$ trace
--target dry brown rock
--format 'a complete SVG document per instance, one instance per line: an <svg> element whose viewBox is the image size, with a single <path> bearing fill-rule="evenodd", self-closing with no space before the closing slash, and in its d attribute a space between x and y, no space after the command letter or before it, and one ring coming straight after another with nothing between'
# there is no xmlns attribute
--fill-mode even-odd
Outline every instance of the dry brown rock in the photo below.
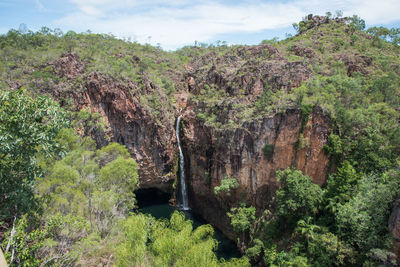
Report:
<svg viewBox="0 0 400 267"><path fill-rule="evenodd" d="M314 58L315 54L315 53L311 48L298 46L299 45L293 45L290 50L297 56L309 58L310 59Z"/></svg>
<svg viewBox="0 0 400 267"><path fill-rule="evenodd" d="M76 55L70 54L64 55L52 65L59 75L70 79L61 84L51 93L58 99L72 98L77 109L89 107L93 111L99 113L109 129L105 133L97 132L91 133L99 146L105 145L111 140L127 146L132 156L139 164L140 188L157 188L163 191L173 192L172 185L176 176L176 164L177 152L174 122L166 117L167 112L177 114L181 108L184 112L183 117L182 145L185 157L185 165L190 205L207 220L232 237L229 220L226 215L227 208L240 201L245 201L257 207L259 211L269 207L278 184L275 178L276 171L294 166L313 178L314 183L324 184L328 169L328 158L322 150L330 130L328 117L322 110L315 108L303 128L301 111L294 109L257 121L249 121L237 128L223 129L208 128L196 115L200 104L192 101L190 95L200 93L205 85L214 86L228 95L244 94L245 103L251 103L265 90L266 84L272 91L289 90L296 87L311 77L312 73L305 62L289 62L281 57L278 50L270 45L262 45L249 48L240 48L236 51L219 57L213 52L203 56L185 66L186 73L181 74L181 82L187 87L176 92L174 105L163 105L161 112L155 117L150 111L142 97L155 94L163 101L168 101L163 92L143 73L140 85L128 80L117 80L107 75L97 73L83 74L84 66ZM238 179L240 187L229 199L217 198L213 190L227 174ZM229 112L234 103L228 103L226 107L216 107L218 115L223 122L229 120ZM83 82L78 90L66 89L75 77L81 77ZM265 157L261 150L266 143L274 146L273 156ZM306 145L300 149L296 149L301 129Z"/></svg>
<svg viewBox="0 0 400 267"><path fill-rule="evenodd" d="M301 34L312 28L317 27L323 24L327 24L332 22L341 23L346 23L349 19L348 17L338 18L329 18L326 16L314 16L311 14L309 14L306 19L306 20L299 23L303 23L307 26L305 28L301 29L300 30L299 34Z"/></svg>
<svg viewBox="0 0 400 267"><path fill-rule="evenodd" d="M364 55L355 54L353 55L346 54L342 54L335 57L335 60L341 60L345 65L347 69L347 73L349 77L355 72L359 72L363 74L364 75L368 74L368 71L366 69L367 67L372 65L372 58L368 56Z"/></svg>
<svg viewBox="0 0 400 267"><path fill-rule="evenodd" d="M289 62L281 56L278 50L272 46L267 44L250 47L240 47L230 54L226 54L220 58L215 58L215 54L206 55L201 57L187 67L186 77L193 79L189 84L190 92L194 94L200 94L204 86L214 86L224 91L230 96L238 95L243 89L246 96L253 100L259 96L266 86L275 91L282 90L289 90L298 86L304 81L308 80L313 73L305 62Z"/></svg>
<svg viewBox="0 0 400 267"><path fill-rule="evenodd" d="M267 208L271 203L272 197L278 185L275 176L276 171L294 166L305 174L311 176L314 182L320 185L324 184L328 169L329 157L324 153L323 147L326 143L330 131L329 118L322 110L315 108L311 114L303 133L303 137L308 140L308 144L296 151L296 144L300 136L301 124L301 110L289 110L284 114L278 114L271 118L266 118L259 122L251 122L238 129L230 130L216 130L205 126L197 119L194 111L187 110L184 116L185 128L184 132L183 145L186 162L186 171L189 183L189 195L193 209L200 213L204 218L220 229L230 237L232 234L226 214L227 208L223 201L215 196L213 188L220 185L222 179L228 174L238 180L240 184L240 189L234 197L229 200L230 205L234 205L241 201L245 200L255 206L260 210ZM265 144L270 144L274 146L274 152L270 158L263 155L262 149Z"/></svg>
<svg viewBox="0 0 400 267"><path fill-rule="evenodd" d="M81 61L78 55L70 53L66 53L66 54L61 55L61 57L52 63L54 69L57 75L61 77L66 77L70 79L72 79L76 78L84 73L85 67L85 66Z"/></svg>

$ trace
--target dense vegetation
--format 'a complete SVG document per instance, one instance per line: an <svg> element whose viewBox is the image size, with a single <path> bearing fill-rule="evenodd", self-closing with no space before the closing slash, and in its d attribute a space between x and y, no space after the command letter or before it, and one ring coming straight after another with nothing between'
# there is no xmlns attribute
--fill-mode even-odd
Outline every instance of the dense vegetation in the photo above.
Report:
<svg viewBox="0 0 400 267"><path fill-rule="evenodd" d="M3 137L14 136L5 147L12 146L14 153L4 152L1 157L13 166L20 162L31 165L20 170L14 167L14 173L5 169L0 180L5 184L15 180L15 187L4 187L3 196L8 196L3 201L16 210L2 209L2 218L5 223L14 217L12 228L4 237L3 246L7 260L14 265L31 266L68 266L72 264L91 266L113 262L118 266L196 266L247 266L247 258L227 262L218 259L215 253L217 242L213 237L214 229L209 225L204 225L194 229L191 221L186 220L183 214L175 212L169 220L156 220L150 216L131 212L135 206L135 198L134 191L138 184L137 164L130 156L126 147L113 142L97 150L91 137L81 137L71 128L53 128L51 122L56 122L58 126L62 127L62 115L66 116L55 103L46 98L32 99L19 90L0 94L4 101L2 105L15 113L3 112L2 120L14 123L3 129ZM18 145L24 135L36 142L31 154L19 155ZM49 147L58 145L59 150L51 156ZM32 119L18 120L23 115L37 115ZM41 138L36 138L33 132L26 131L42 131ZM36 170L28 177L23 171ZM26 109L30 105L35 106L35 110ZM59 111L58 115L54 117L54 110ZM27 102L22 105L21 98ZM26 155L34 158L24 159ZM25 153L30 152L28 145ZM27 177L33 180L21 179Z"/></svg>
<svg viewBox="0 0 400 267"><path fill-rule="evenodd" d="M365 24L357 15L343 23L328 16L326 23L314 27L307 19L295 25L299 35L281 41L267 40L261 44L269 46L256 58L242 46L212 45L199 45L183 48L175 52L165 52L158 48L117 39L112 36L87 33L62 32L45 28L38 32L23 33L13 30L0 37L0 183L2 248L8 261L17 266L67 266L71 265L94 266L111 263L120 266L245 266L252 264L276 266L374 266L378 264L395 264L393 241L387 226L393 203L399 197L400 113L400 54L398 29L373 28L365 30ZM190 100L198 105L198 117L204 124L217 130L242 127L246 121L260 119L292 108L301 110L304 124L313 108L317 107L330 116L333 130L324 149L331 159L332 172L323 188L313 183L311 179L296 169L287 169L276 173L280 184L270 209L258 211L245 203L231 209L228 214L244 257L227 262L215 256L216 243L211 225L204 225L194 229L192 223L176 211L169 220L159 220L133 211L136 206L134 191L138 186L137 164L130 156L126 147L113 142L101 148L96 146L87 129L101 130L104 123L94 114L85 109L77 111L72 99L59 98L62 107L49 97L56 87L66 91L81 91L86 83L80 77L71 79L57 74L52 64L65 52L77 54L86 66L85 73L98 72L122 81L134 81L142 101L156 121L162 116L174 121L173 107L177 103L174 95L184 90L180 75L186 63L194 63L212 57L212 64L229 73L233 69L239 78L262 69L266 61L277 59L268 49L270 45L286 62L299 62L311 70L312 76L298 86L281 88L266 78L260 95L252 98L234 79L223 89L214 81L199 81L201 91L190 94ZM218 198L227 199L240 185L235 178L227 176L214 190ZM275 148L267 143L262 150L263 156L270 158ZM153 91L146 91L144 85L148 79L154 84ZM309 145L300 134L298 148ZM208 65L198 71L209 71ZM302 50L306 56L293 52Z"/></svg>
<svg viewBox="0 0 400 267"><path fill-rule="evenodd" d="M362 30L363 21L354 16L349 24L340 24L332 23L301 31L298 36L276 43L276 47L286 47L289 53L294 45L303 45L325 60L312 62L313 77L302 85L286 92L267 90L247 112L255 117L260 113L271 114L284 111L288 108L297 108L302 110L303 118L307 117L312 107L317 106L329 113L334 130L329 137L325 152L330 155L332 165L337 166L336 171L330 175L326 185L322 188L312 183L311 178L304 175L299 170L289 169L276 173L282 185L276 193L276 209L261 211L257 217L244 207L231 209L238 215L230 214L234 228L238 234L238 243L245 242L248 246L245 254L256 263L262 262L272 266L331 266L335 265L356 266L375 266L379 264L396 264L396 257L393 253L393 240L388 230L388 220L393 204L400 192L399 154L400 150L399 134L400 95L398 29L385 30L374 28L367 30L372 36L367 35ZM348 67L342 60L336 61L339 55L350 55L359 53L370 57L375 64L350 72ZM273 147L265 145L263 149L264 155L268 155ZM309 145L300 135L298 146ZM239 225L238 220L243 224L239 230L235 225Z"/></svg>

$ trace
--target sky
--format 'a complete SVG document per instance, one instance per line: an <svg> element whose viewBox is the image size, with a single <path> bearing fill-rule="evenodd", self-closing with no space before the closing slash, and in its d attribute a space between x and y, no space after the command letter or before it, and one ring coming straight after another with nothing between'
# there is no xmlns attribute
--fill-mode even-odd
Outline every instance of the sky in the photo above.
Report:
<svg viewBox="0 0 400 267"><path fill-rule="evenodd" d="M400 27L400 0L334 0L330 1L310 0L251 0L243 1L233 0L229 1L225 0L214 1L204 0L167 0L54 0L0 0L0 33L6 33L10 28L18 29L23 22L31 30L36 31L45 26L53 29L59 28L64 32L71 30L78 32L84 32L89 30L95 33L110 33L120 38L125 38L142 43L148 43L158 45L167 50L173 50L195 42L214 43L218 41L225 41L229 44L257 44L263 40L275 37L284 39L287 34L295 34L291 24L299 21L308 14L323 15L328 11L334 14L336 10L342 11L344 16L351 16L356 14L366 21L368 27L373 26Z"/></svg>

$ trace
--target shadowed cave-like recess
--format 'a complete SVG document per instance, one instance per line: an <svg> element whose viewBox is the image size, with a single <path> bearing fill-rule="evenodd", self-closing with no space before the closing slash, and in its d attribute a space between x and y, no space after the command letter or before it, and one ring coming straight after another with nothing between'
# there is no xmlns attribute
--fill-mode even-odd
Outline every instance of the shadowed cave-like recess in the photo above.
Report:
<svg viewBox="0 0 400 267"><path fill-rule="evenodd" d="M145 189L139 189L135 191L137 201L138 211L147 214L149 214L158 219L163 218L169 219L171 215L175 210L180 210L176 207L169 205L169 201L172 195L168 193L162 191L156 188L147 188ZM216 252L218 258L223 258L227 260L234 257L239 257L240 255L235 243L222 234L223 233L214 228L215 230L214 238L219 242L217 251ZM209 223L200 216L191 210L189 211L183 211L187 219L192 220L194 228L196 228L204 224L208 224Z"/></svg>

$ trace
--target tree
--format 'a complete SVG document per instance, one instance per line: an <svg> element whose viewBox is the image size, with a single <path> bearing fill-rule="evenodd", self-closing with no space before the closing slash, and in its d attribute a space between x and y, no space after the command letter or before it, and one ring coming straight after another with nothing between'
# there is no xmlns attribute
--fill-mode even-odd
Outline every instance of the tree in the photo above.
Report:
<svg viewBox="0 0 400 267"><path fill-rule="evenodd" d="M44 246L44 242L46 231L39 229L29 230L27 217L26 215L19 219L15 225L5 236L2 246L5 249L4 254L10 266L14 266L13 264L26 267L33 266L39 266L42 260L37 258L35 255L39 250L40 248Z"/></svg>
<svg viewBox="0 0 400 267"><path fill-rule="evenodd" d="M208 266L212 267L223 266L250 266L247 258L233 259L227 262L223 260L219 260L214 252L217 246L217 241L213 238L214 230L211 225L202 225L193 230L193 226L191 221L185 219L184 214L175 211L169 220L156 220L148 215L138 214L133 214L121 223L121 225L118 237L119 242L115 249L116 261L116 266L179 266L183 267L190 266Z"/></svg>
<svg viewBox="0 0 400 267"><path fill-rule="evenodd" d="M341 241L337 236L330 232L325 233L315 233L309 241L307 248L307 257L310 261L314 263L314 266L353 266L355 263L355 257L356 255L353 249L346 243Z"/></svg>
<svg viewBox="0 0 400 267"><path fill-rule="evenodd" d="M341 18L343 15L343 11L339 10L336 10L335 12L336 18Z"/></svg>
<svg viewBox="0 0 400 267"><path fill-rule="evenodd" d="M41 176L41 169L37 163L37 154L41 153L46 157L52 157L59 152L61 148L56 141L56 135L63 128L68 126L69 122L66 117L66 112L59 107L59 105L48 97L40 96L32 98L23 90L0 92L0 199L1 203L0 214L1 219L5 219L22 214L34 208L37 203L33 193L33 187L36 177Z"/></svg>
<svg viewBox="0 0 400 267"><path fill-rule="evenodd" d="M246 207L243 203L240 207L234 208L231 209L231 212L228 212L228 215L231 219L231 224L236 232L240 233L250 229L250 228L252 224L255 219L255 209L253 206L249 207Z"/></svg>
<svg viewBox="0 0 400 267"><path fill-rule="evenodd" d="M101 163L99 164L103 166L105 165L109 162L114 160L121 156L121 157L125 158L129 158L130 156L128 149L124 146L120 145L119 143L113 142L108 145L103 147L99 150L96 152L97 156L97 160Z"/></svg>
<svg viewBox="0 0 400 267"><path fill-rule="evenodd" d="M314 239L316 232L320 231L320 227L318 225L312 224L312 219L311 217L307 217L303 219L302 219L297 222L297 226L294 231L297 234L299 234L305 238L306 246L308 246L310 241L310 240Z"/></svg>
<svg viewBox="0 0 400 267"><path fill-rule="evenodd" d="M124 214L129 210L133 208L135 204L135 197L134 193L133 193L139 182L138 179L138 168L137 164L134 159L130 158L124 158L121 156L109 163L100 170L98 183L101 189L106 190L111 190L117 194L117 206L120 211Z"/></svg>
<svg viewBox="0 0 400 267"><path fill-rule="evenodd" d="M230 212L227 213L227 214L231 221L231 225L232 225L235 232L240 235L240 239L238 240L239 244L241 242L239 241L246 242L246 235L251 228L255 220L255 207L251 206L247 207L243 202L239 207L231 208ZM242 246L242 244L239 245Z"/></svg>
<svg viewBox="0 0 400 267"><path fill-rule="evenodd" d="M228 175L221 181L221 185L219 186L214 187L214 194L217 195L224 193L228 196L232 195L231 194L231 191L238 188L239 187L239 183L236 178L232 178Z"/></svg>
<svg viewBox="0 0 400 267"><path fill-rule="evenodd" d="M43 202L44 210L42 218L45 223L49 243L40 252L49 264L65 262L78 264L79 260L84 258L81 264L85 266L93 264L83 264L91 258L85 252L101 253L97 250L105 249L103 245L108 236L112 235L112 230L120 226L118 222L123 221L134 206L135 202L134 191L138 183L137 163L130 158L127 148L117 143L112 143L96 151L90 138L76 136L72 129L66 129L60 132L58 138L64 138L64 145L72 149L65 157L54 163L45 162L47 174L42 178L38 179L35 191L39 197L47 200ZM91 243L99 247L98 249L92 248ZM72 146L73 141L78 143ZM101 163L105 165L101 169ZM96 260L96 256L92 257Z"/></svg>
<svg viewBox="0 0 400 267"><path fill-rule="evenodd" d="M115 248L116 258L116 266L131 266L150 265L150 259L146 256L148 252L147 249L146 244L150 236L150 226L152 222L149 217L142 214L139 214L135 216L129 216L126 220L121 223L120 232L121 233L118 246Z"/></svg>
<svg viewBox="0 0 400 267"><path fill-rule="evenodd" d="M276 199L278 206L278 212L280 216L287 218L297 218L307 216L313 216L317 213L319 204L322 200L322 190L318 185L313 183L311 178L302 174L300 170L286 169L286 170L277 172L277 179L281 182L281 186L276 195Z"/></svg>
<svg viewBox="0 0 400 267"><path fill-rule="evenodd" d="M395 200L399 192L398 172L392 175L384 174L379 175L375 174L365 176L359 180L357 192L351 200L342 205L340 203L336 215L336 220L339 236L346 240L355 244L364 256L371 250L376 248L385 249L390 243L390 235L387 224L391 211L391 205Z"/></svg>
<svg viewBox="0 0 400 267"><path fill-rule="evenodd" d="M351 33L353 34L356 30L364 30L366 25L365 26L365 21L356 15L352 15L354 16L350 17L350 25L349 23Z"/></svg>
<svg viewBox="0 0 400 267"><path fill-rule="evenodd" d="M384 27L380 26L381 27L372 27L367 30L367 33L373 35L372 44L373 45L377 47L381 47L384 39L385 41L390 34L390 30Z"/></svg>
<svg viewBox="0 0 400 267"><path fill-rule="evenodd" d="M329 176L326 192L325 196L328 198L332 198L337 197L339 202L343 204L350 199L355 191L355 186L360 176L359 175L348 161L344 161L342 165L338 170L336 174Z"/></svg>

